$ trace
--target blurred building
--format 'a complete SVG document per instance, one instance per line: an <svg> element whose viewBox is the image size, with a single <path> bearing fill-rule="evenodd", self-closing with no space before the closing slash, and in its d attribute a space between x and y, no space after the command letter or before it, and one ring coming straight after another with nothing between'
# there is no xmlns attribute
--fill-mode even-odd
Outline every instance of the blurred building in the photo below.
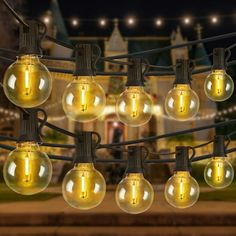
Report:
<svg viewBox="0 0 236 236"><path fill-rule="evenodd" d="M152 96L154 103L154 111L153 116L149 123L143 126L137 128L127 127L119 121L115 113L115 104L116 98L125 88L125 84L126 78L119 76L97 76L96 80L104 89L107 95L107 105L104 113L98 120L88 123L77 123L67 119L62 108L61 100L63 92L68 83L72 81L72 75L60 73L52 73L54 81L53 90L49 100L42 106L47 112L49 117L49 121L59 126L71 131L82 130L99 132L102 137L102 143L111 143L118 131L119 133L119 140L128 140L171 132L213 123L216 111L216 107L215 103L206 98L203 89L203 85L206 74L202 74L194 75L192 86L200 98L200 107L199 114L192 120L185 122L180 122L170 119L166 114L163 106L166 95L171 88L174 80L174 76L165 76L159 77L153 76L146 78L146 90ZM62 17L57 0L53 0L51 6L51 10L46 13L44 17L44 21L47 26L48 30L47 34L67 43L89 43L98 45L102 51L102 56L110 56L129 53L156 48L161 48L166 46L184 43L189 41L182 36L180 26L169 36L161 36L151 37L147 36L133 37L123 37L119 29L119 24L118 20L114 19L114 27L110 36L106 37L96 36L96 31L93 36L86 36L70 37L66 29L64 20ZM191 48L185 47L158 54L153 54L148 57L150 64L160 66L165 66L174 65L176 60L180 58L189 59L204 58L196 63L196 69L203 68L211 64L203 44L200 44ZM42 46L45 54L55 57L69 57L74 54L71 50L55 44L44 39ZM123 72L127 71L126 66L114 64L108 62L102 63L98 62L97 67L97 71L114 72ZM41 60L50 68L61 68L73 70L74 66L73 62L62 60ZM184 137L183 141L189 142L205 140L209 140L213 135L212 130L208 130ZM170 140L161 140L156 143L150 145L157 149L164 149L169 147L166 144L177 141L172 139ZM201 38L201 27L199 24L196 30L196 38ZM1 129L2 134L7 127L8 122L3 122ZM11 127L15 127L14 122L14 118L11 122ZM15 129L9 132L15 133Z"/></svg>
<svg viewBox="0 0 236 236"><path fill-rule="evenodd" d="M49 119L58 125L71 131L78 130L95 130L101 134L103 143L110 143L116 130L120 129L121 135L120 140L136 139L141 137L166 133L184 129L191 128L213 122L216 109L215 103L206 98L203 89L203 84L206 74L195 75L192 86L199 96L201 107L197 117L187 122L179 122L169 119L165 113L163 107L165 96L172 87L174 76L163 76L158 78L154 76L146 78L146 90L152 97L154 101L154 113L150 122L143 126L136 128L127 127L119 121L115 113L115 104L116 98L125 88L124 86L126 78L115 76L97 76L96 79L98 83L102 85L107 95L107 103L104 115L94 122L80 124L70 121L66 118L61 105L61 97L66 86L72 79L71 75L59 73L53 73L54 81L54 87L50 100L44 105L49 115ZM134 37L123 37L119 29L119 24L118 20L114 19L114 29L109 37L100 37L96 36L96 31L94 36L87 36L69 37L61 16L59 8L55 1L52 7L52 12L47 13L50 20L48 24L49 33L60 40L73 43L89 43L98 45L102 51L102 56L110 56L129 53L183 43L187 42L187 39L182 36L180 26L168 37L163 36L151 37L146 36ZM203 44L200 44L193 48L189 48L185 47L162 53L150 55L148 59L151 64L159 66L167 66L175 64L176 59L182 58L186 59L191 58L191 59L203 57L203 60L197 62L196 69L211 65ZM72 54L71 50L59 46L45 40L43 45L45 52L52 56L67 57ZM96 64L98 71L115 72L127 71L126 66L113 64L108 62ZM73 69L74 66L72 62L60 61L48 61L43 61L48 67ZM213 136L212 131L204 131L194 135L191 140L206 140ZM201 28L199 24L196 31L196 37L201 38ZM160 140L158 148L165 148L165 142Z"/></svg>

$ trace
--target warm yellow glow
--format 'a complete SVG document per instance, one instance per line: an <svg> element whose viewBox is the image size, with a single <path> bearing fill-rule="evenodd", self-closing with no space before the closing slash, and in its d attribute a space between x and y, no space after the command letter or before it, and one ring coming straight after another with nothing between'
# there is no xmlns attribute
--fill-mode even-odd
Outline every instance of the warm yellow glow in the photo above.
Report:
<svg viewBox="0 0 236 236"><path fill-rule="evenodd" d="M116 112L120 120L127 125L132 126L138 126L142 125L146 123L151 119L153 106L152 100L150 96L144 91L143 87L136 86L132 86L130 87L129 87L121 94L117 100L116 105Z"/></svg>
<svg viewBox="0 0 236 236"><path fill-rule="evenodd" d="M186 208L191 206L198 200L199 194L199 188L198 184L195 179L193 179L189 173L190 172L184 171L181 171L177 172L170 178L166 184L165 189L165 197L168 203L173 206L177 208Z"/></svg>
<svg viewBox="0 0 236 236"><path fill-rule="evenodd" d="M82 85L80 90L81 92L81 96L80 94L81 100L81 111L83 112L87 111L87 107L88 109L86 94L87 96L86 91L86 85Z"/></svg>
<svg viewBox="0 0 236 236"><path fill-rule="evenodd" d="M197 113L199 109L199 99L196 93L191 89L190 85L186 84L176 84L173 89L169 91L165 100L165 108L168 115L173 118L177 120L186 120L191 118L194 117Z"/></svg>
<svg viewBox="0 0 236 236"><path fill-rule="evenodd" d="M81 198L86 198L88 196L87 189L88 185L87 181L85 177L85 175L86 174L82 173L81 180Z"/></svg>
<svg viewBox="0 0 236 236"><path fill-rule="evenodd" d="M26 153L25 160L25 166L24 171L25 169L25 176L24 180L26 183L30 182L31 176L31 172L30 174L31 170L30 172L31 169L30 164L29 153Z"/></svg>
<svg viewBox="0 0 236 236"><path fill-rule="evenodd" d="M224 101L228 99L232 94L234 90L234 83L231 77L227 74L225 70L213 70L208 76L205 81L204 88L206 95L208 98L214 101Z"/></svg>
<svg viewBox="0 0 236 236"><path fill-rule="evenodd" d="M10 153L4 165L3 173L6 184L14 191L21 194L26 195L30 195L38 193L44 190L48 185L51 179L52 173L52 167L51 162L46 154L40 151L38 144L31 142L27 142L23 143L19 143L16 149Z"/></svg>
<svg viewBox="0 0 236 236"><path fill-rule="evenodd" d="M138 189L137 182L138 181L133 181L132 186L132 201L131 201L133 205L134 205L138 204L137 187Z"/></svg>
<svg viewBox="0 0 236 236"><path fill-rule="evenodd" d="M26 66L25 73L25 84L24 82L25 86L25 95L27 96L31 94L32 89L31 88L30 81L29 66Z"/></svg>
<svg viewBox="0 0 236 236"><path fill-rule="evenodd" d="M63 104L63 108L68 118L76 121L83 122L89 122L94 120L98 118L103 112L105 108L106 103L106 99L105 94L103 89L100 85L96 83L93 77L87 76L83 76L79 77L75 77L73 81L68 85L63 95L62 104Z"/></svg>
<svg viewBox="0 0 236 236"><path fill-rule="evenodd" d="M116 202L120 209L121 209L126 212L133 214L138 214L143 212L149 209L152 204L154 196L154 194L153 189L151 185L148 181L144 179L143 174L139 173L129 173L131 174L127 174L125 178L118 184L116 191Z"/></svg>
<svg viewBox="0 0 236 236"><path fill-rule="evenodd" d="M66 202L73 207L78 209L85 210L93 208L99 205L102 201L105 195L106 188L106 184L104 179L100 172L97 171L92 163L80 163L75 165L73 169L67 173L63 180L62 189L63 196Z"/></svg>
<svg viewBox="0 0 236 236"><path fill-rule="evenodd" d="M131 115L134 119L135 118L138 116L138 94L135 94L135 92L132 96L132 110Z"/></svg>
<svg viewBox="0 0 236 236"><path fill-rule="evenodd" d="M206 166L204 172L204 176L206 183L210 186L214 188L224 188L228 186L232 183L234 176L234 170L232 166L225 158L226 157L215 157L211 159Z"/></svg>
<svg viewBox="0 0 236 236"><path fill-rule="evenodd" d="M22 107L29 108L35 107L40 105L46 101L50 95L52 88L52 79L50 73L46 67L40 62L38 57L34 55L23 55L25 56L18 57L16 62L9 66L5 73L3 81L3 86L5 94L11 102L18 106Z"/></svg>

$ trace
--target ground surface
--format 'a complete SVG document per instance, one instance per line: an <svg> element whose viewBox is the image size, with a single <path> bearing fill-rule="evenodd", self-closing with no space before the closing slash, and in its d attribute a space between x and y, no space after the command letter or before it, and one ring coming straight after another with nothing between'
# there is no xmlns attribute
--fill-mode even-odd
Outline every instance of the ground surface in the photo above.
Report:
<svg viewBox="0 0 236 236"><path fill-rule="evenodd" d="M81 236L85 235L102 236L106 236L125 235L129 236L134 235L163 236L167 235L172 236L182 235L187 236L206 236L208 235L221 236L225 235L230 236L236 236L236 202L228 201L211 201L208 196L206 201L199 201L196 205L191 208L183 210L174 209L165 202L163 195L163 186L159 186L159 188L155 187L156 192L154 203L150 210L145 213L138 215L131 215L121 212L115 203L114 192L111 188L107 193L105 199L101 205L94 209L89 211L83 212L72 208L65 203L61 196L59 187L52 187L48 189L49 195L40 196L38 201L20 201L2 202L0 205L0 236L5 235L64 235L77 235ZM236 192L235 185L226 191L212 192L207 188L202 188L203 196L203 200L205 194L224 197L228 195L228 191L230 191L230 198L232 198L232 192Z"/></svg>

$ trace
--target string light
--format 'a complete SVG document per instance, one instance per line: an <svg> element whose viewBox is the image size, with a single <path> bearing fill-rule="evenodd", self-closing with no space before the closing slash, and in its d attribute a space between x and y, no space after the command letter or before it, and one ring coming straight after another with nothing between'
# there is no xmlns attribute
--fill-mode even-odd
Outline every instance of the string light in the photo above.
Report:
<svg viewBox="0 0 236 236"><path fill-rule="evenodd" d="M191 19L189 17L185 17L184 20L183 20L185 25L187 25L191 23Z"/></svg>
<svg viewBox="0 0 236 236"><path fill-rule="evenodd" d="M149 182L143 178L143 164L171 163L170 159L162 160L156 159L152 160L147 158L149 153L145 146L135 146L135 144L203 130L225 126L236 123L236 119L229 122L194 128L157 136L148 137L143 139L126 141L110 144L100 144L101 136L96 132L80 132L75 134L46 122L47 115L45 111L41 109L31 108L26 111L21 109L20 138L6 137L10 140L18 140L17 148L11 152L5 164L3 173L5 181L10 188L19 193L28 195L37 193L45 189L50 181L52 174L51 163L47 155L39 150L39 143L45 146L75 148L76 150L74 158L50 155L52 159L66 160L75 162L75 167L66 176L63 182L63 195L65 199L71 206L82 209L90 209L100 204L104 198L106 187L106 182L102 175L94 169L95 150L99 148L114 148L130 145L127 149L120 150L128 153L128 160L106 160L107 163L118 163L127 162L126 177L118 186L116 190L116 202L121 209L132 214L138 214L149 209L153 201L153 189ZM205 170L206 176L209 171L214 174L207 176L206 182L214 187L226 187L233 181L233 168L227 162L225 166L220 158L225 158L227 146L224 139L219 138L222 142L220 146L214 139L214 149L212 154L195 157L195 147L180 146L176 147L175 156L176 167L174 176L169 179L165 187L165 197L169 204L175 207L182 208L190 207L197 201L199 194L199 185L189 174L191 162L207 159L213 155L214 158ZM92 45L76 45L76 64L74 73L75 77L67 88L64 101L68 105L73 105L72 110L78 109L83 112L90 110L85 115L85 119L92 114L94 119L98 117L97 110L101 111L104 106L104 91L93 81L94 71L94 61L98 60L99 55L93 55ZM179 113L187 114L187 118L195 115L198 110L198 97L191 90L189 60L178 60L176 64L176 72L175 91L171 91L171 96L167 100L167 106L177 107L179 118L184 118ZM31 94L35 87L41 89L47 82L39 80L30 74L27 63L20 77L20 86L14 84L17 79L14 73L6 83L10 88L21 87L23 82L23 95ZM42 143L40 136L40 130L44 125L56 131L75 139L75 145ZM143 86L143 64L140 60L137 68L137 58L129 60L129 66L127 86L136 87ZM21 41L20 45L24 55L31 56L31 47L40 48L38 44L32 45L37 35L21 35L21 40L30 37L29 41ZM143 99L139 99L135 96L131 96L131 115L136 117L139 112L138 108L142 105ZM33 29L31 23L27 24L15 14L22 26L20 32L24 34ZM221 116L236 110L236 106L218 112ZM38 115L39 110L44 114L45 119L39 120ZM64 42L53 40L67 47L74 48ZM12 146L0 145L3 149L12 150ZM193 155L189 157L189 148L193 149ZM124 56L124 58L133 57L132 53ZM32 55L38 55L41 53L35 50ZM38 68L45 70L43 66L39 63ZM236 149L227 149L228 154ZM36 92L36 96L41 98L41 94ZM227 135L228 139L236 132ZM222 186L215 186L220 183L224 182ZM211 144L211 141L200 146ZM31 83L37 83L34 88ZM207 113L206 118L212 117ZM139 82L133 78L140 78ZM194 109L192 113L187 109ZM8 115L15 115L10 111ZM145 105L142 112L147 109ZM177 105L173 104L177 99ZM131 95L135 94L132 89ZM22 96L22 91L18 91ZM96 134L96 139L92 136ZM98 158L95 163L99 163ZM95 107L98 104L102 106ZM33 81L29 80L33 77ZM228 176L229 180L225 180ZM78 115L83 116L83 113Z"/></svg>
<svg viewBox="0 0 236 236"><path fill-rule="evenodd" d="M218 17L217 16L213 16L211 17L211 21L213 24L217 24L218 22Z"/></svg>
<svg viewBox="0 0 236 236"><path fill-rule="evenodd" d="M127 23L130 27L131 26L135 25L136 21L134 17L131 17L127 18Z"/></svg>
<svg viewBox="0 0 236 236"><path fill-rule="evenodd" d="M43 22L46 24L49 24L50 22L50 17L46 16L43 18Z"/></svg>
<svg viewBox="0 0 236 236"><path fill-rule="evenodd" d="M75 18L71 20L71 22L72 26L76 27L80 24L79 23L78 19L75 19Z"/></svg>
<svg viewBox="0 0 236 236"><path fill-rule="evenodd" d="M107 20L103 18L99 20L100 27L101 26L103 27L107 25Z"/></svg>
<svg viewBox="0 0 236 236"><path fill-rule="evenodd" d="M157 26L162 26L163 22L161 18L160 20L159 18L155 20L156 27Z"/></svg>

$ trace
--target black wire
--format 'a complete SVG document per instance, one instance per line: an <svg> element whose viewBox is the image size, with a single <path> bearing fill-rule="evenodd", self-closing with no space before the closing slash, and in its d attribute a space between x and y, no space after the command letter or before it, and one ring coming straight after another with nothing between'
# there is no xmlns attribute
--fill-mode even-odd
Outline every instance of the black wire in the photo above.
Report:
<svg viewBox="0 0 236 236"><path fill-rule="evenodd" d="M234 37L236 36L236 32L231 32L233 33L229 33L211 37L190 41L186 43L174 45L171 45L166 47L154 49L143 51L135 53L125 54L115 56L107 57L105 58L110 59L120 59L134 57L147 55L164 52L172 49L176 49L178 48L185 47L201 43L205 43L213 41L215 41L232 37Z"/></svg>
<svg viewBox="0 0 236 236"><path fill-rule="evenodd" d="M73 45L69 44L54 38L55 37L52 37L48 35L46 35L45 38L52 42L64 47L67 48L74 50L75 48Z"/></svg>
<svg viewBox="0 0 236 236"><path fill-rule="evenodd" d="M151 141L153 141L164 138L175 136L189 133L201 131L207 129L213 128L230 125L231 124L236 123L236 119L233 119L233 120L222 122L205 126L198 127L181 131L174 132L161 135L146 137L148 138L144 138L137 140L133 140L116 143L106 144L101 144L97 147L100 148L106 148L116 146L129 145L146 142Z"/></svg>
<svg viewBox="0 0 236 236"><path fill-rule="evenodd" d="M49 147L62 148L66 148L71 149L75 148L75 145L71 144L61 144L47 143L44 142L40 145L42 146Z"/></svg>
<svg viewBox="0 0 236 236"><path fill-rule="evenodd" d="M214 140L211 140L207 142L199 145L193 146L194 149L202 147L214 142Z"/></svg>
<svg viewBox="0 0 236 236"><path fill-rule="evenodd" d="M3 3L10 12L14 17L15 19L19 21L19 23L21 23L24 27L29 28L29 26L18 14L9 4L6 0L2 0Z"/></svg>
<svg viewBox="0 0 236 236"><path fill-rule="evenodd" d="M76 137L76 134L61 128L54 125L48 122L45 122L45 126L46 126L56 131L61 133L72 137ZM38 118L39 122L44 122L42 119Z"/></svg>

